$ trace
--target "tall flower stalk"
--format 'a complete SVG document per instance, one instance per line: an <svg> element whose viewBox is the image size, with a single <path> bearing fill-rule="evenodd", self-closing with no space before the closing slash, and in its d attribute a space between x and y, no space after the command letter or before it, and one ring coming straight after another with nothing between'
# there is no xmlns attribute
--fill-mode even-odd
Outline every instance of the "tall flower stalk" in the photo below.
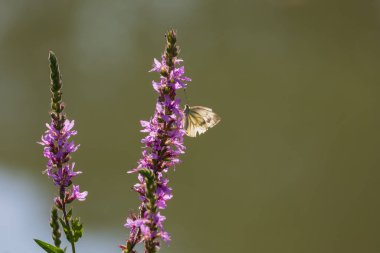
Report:
<svg viewBox="0 0 380 253"><path fill-rule="evenodd" d="M79 185L74 185L72 181L74 177L82 172L74 170L75 163L71 162L71 154L78 149L79 145L75 145L74 141L70 141L70 137L76 135L77 131L73 130L74 122L67 119L64 110L64 105L62 101L62 81L57 58L53 52L49 52L51 87L51 110L50 114L51 120L50 124L46 124L47 128L39 143L44 146L43 154L48 160L44 173L53 180L54 184L58 187L58 196L54 198L54 207L52 208L50 225L52 228L52 236L57 252L59 252L61 242L60 237L60 224L65 234L67 239L71 243L72 252L75 253L75 244L83 234L83 227L79 218L72 218L72 210L68 210L68 205L75 200L84 201L88 193L79 191ZM36 241L42 248L46 247L46 243L36 240ZM59 209L61 216L57 213ZM73 188L69 189L70 185Z"/></svg>
<svg viewBox="0 0 380 253"><path fill-rule="evenodd" d="M123 253L135 253L134 246L139 243L144 243L145 253L153 253L158 251L160 247L160 238L166 242L170 242L170 236L164 229L163 223L166 217L162 215L159 210L165 209L167 205L166 202L173 197L166 175L168 171L180 162L179 156L184 153L185 148L183 144L183 139L185 132L182 124L183 112L180 108L180 100L176 96L177 89L186 88L186 82L191 81L189 78L184 76L184 67L178 65L183 61L177 58L179 50L176 44L176 34L174 30L169 30L166 35L167 42L165 50L160 60L154 59L153 67L151 71L160 73L160 81L152 83L154 90L158 93L158 97L154 114L150 121L141 121L143 131L148 135L141 140L145 147L142 153L142 157L138 162L138 167L128 172L131 173L137 173L139 182L133 186L134 191L138 193L141 203L139 209L139 214L133 214L128 217L125 226L130 229L130 234L126 244L120 246Z"/></svg>

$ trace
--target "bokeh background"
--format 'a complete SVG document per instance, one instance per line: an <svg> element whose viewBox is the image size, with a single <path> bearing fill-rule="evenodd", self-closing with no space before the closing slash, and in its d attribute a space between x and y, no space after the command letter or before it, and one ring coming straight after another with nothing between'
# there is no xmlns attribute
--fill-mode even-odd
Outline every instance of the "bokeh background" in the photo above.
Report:
<svg viewBox="0 0 380 253"><path fill-rule="evenodd" d="M49 209L56 190L51 181L41 174L46 162L42 155L42 147L36 144L49 120L49 84L48 51L53 50L58 56L64 83L63 91L68 117L75 120L79 133L74 140L82 146L73 157L83 174L75 179L89 194L87 201L75 204L74 212L82 218L86 231L78 246L80 252L119 252L117 245L124 242L129 232L122 227L128 212L138 207L137 195L129 189L136 181L135 175L127 175L126 171L134 167L140 156L140 119L147 119L152 115L156 99L150 81L158 78L156 73L148 73L154 56L159 58L165 43L163 35L171 27L178 29L178 40L188 76L193 79L187 91L189 104L210 106L223 117L221 123L206 134L196 139L186 138L187 151L182 164L169 175L175 196L164 213L168 218L165 226L174 239L169 247L163 246L162 252L203 253L215 252L302 253L335 253L380 252L379 154L380 148L380 72L380 1L376 0L209 0L116 0L112 1L86 0L78 1L0 0L0 253L27 252L43 252L33 243L32 238L49 240L50 230L48 223Z"/></svg>

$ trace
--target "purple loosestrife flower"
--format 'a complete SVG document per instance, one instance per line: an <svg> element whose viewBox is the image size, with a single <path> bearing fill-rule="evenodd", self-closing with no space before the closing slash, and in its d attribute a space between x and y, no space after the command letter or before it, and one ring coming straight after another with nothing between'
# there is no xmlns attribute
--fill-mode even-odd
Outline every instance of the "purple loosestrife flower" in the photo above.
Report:
<svg viewBox="0 0 380 253"><path fill-rule="evenodd" d="M75 146L74 142L69 140L70 137L77 134L76 130L72 130L74 125L74 121L65 120L62 130L57 130L55 124L54 120L52 118L51 124L46 124L48 129L42 137L41 145L44 145L44 156L48 159L47 168L44 172L51 178L52 178L56 186L62 186L67 187L71 184L72 178L81 173L80 171L75 172L74 169L75 163L69 164L70 154L74 152L78 149L79 145Z"/></svg>
<svg viewBox="0 0 380 253"><path fill-rule="evenodd" d="M52 96L51 109L51 124L46 124L47 129L44 135L42 136L40 144L44 146L43 154L48 160L45 172L48 177L52 178L56 186L57 186L64 190L64 198L59 200L65 202L70 195L75 197L71 201L77 198L76 196L81 196L79 200L84 200L87 195L87 192L80 193L78 191L79 187L75 188L74 185L71 193L65 191L72 183L72 179L77 175L83 173L80 171L74 171L75 163L70 163L71 156L70 155L76 151L80 145L75 145L74 141L69 141L70 137L76 135L77 131L73 130L74 124L74 120L68 120L63 112L64 108L64 104L61 102L62 92L61 93L62 82L56 57L51 51L49 57L51 64L51 90Z"/></svg>
<svg viewBox="0 0 380 253"><path fill-rule="evenodd" d="M60 236L58 219L59 219L68 240L72 246L72 251L75 253L75 248L74 243L81 237L83 230L78 218L72 219L71 210L67 213L67 205L75 200L84 201L87 195L87 191L79 192L79 185L72 185L72 179L82 172L74 170L75 164L70 162L71 158L71 154L75 152L79 146L69 139L78 133L73 129L74 125L74 121L68 120L63 112L64 106L61 100L62 96L62 82L57 59L53 52L49 52L49 56L51 75L51 120L50 124L46 124L47 128L39 143L44 146L43 154L48 160L45 172L48 177L52 178L55 185L59 188L59 192L58 196L54 198L55 206L62 211L63 218L58 217L56 209L53 208L51 222L54 226L53 231L53 239L57 248L60 244L59 236ZM67 188L72 186L71 191Z"/></svg>
<svg viewBox="0 0 380 253"><path fill-rule="evenodd" d="M163 224L166 218L157 210L166 208L167 204L166 202L173 197L170 186L168 188L168 180L165 175L169 169L173 167L180 162L179 155L184 153L185 148L183 144L183 139L185 132L183 129L183 112L180 108L180 99L176 98L176 90L186 87L186 82L191 81L189 78L184 76L184 67L177 66L183 61L177 58L178 48L176 45L176 33L172 30L166 34L167 42L165 51L161 58L161 61L155 60L151 71L160 73L161 77L159 82L153 81L152 85L158 96L154 116L148 121L141 121L142 131L148 135L141 140L145 147L137 167L128 173L138 173L138 183L134 185L133 189L138 193L141 204L139 208L140 212L139 216L131 215L124 226L130 229L130 236L125 245L120 246L125 253L137 252L133 249L138 242L144 242L146 253L156 252L159 248L159 238L169 243L170 239L169 235L164 229Z"/></svg>

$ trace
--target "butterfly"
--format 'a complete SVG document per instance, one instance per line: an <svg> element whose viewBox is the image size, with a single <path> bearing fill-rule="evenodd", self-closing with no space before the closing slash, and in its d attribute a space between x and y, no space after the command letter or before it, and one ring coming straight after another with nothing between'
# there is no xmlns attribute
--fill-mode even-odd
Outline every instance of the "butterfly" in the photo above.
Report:
<svg viewBox="0 0 380 253"><path fill-rule="evenodd" d="M205 133L209 128L211 128L220 122L221 117L214 113L211 108L200 106L193 106L185 105L184 112L185 116L183 120L183 125L187 135L190 137L196 137L201 134Z"/></svg>

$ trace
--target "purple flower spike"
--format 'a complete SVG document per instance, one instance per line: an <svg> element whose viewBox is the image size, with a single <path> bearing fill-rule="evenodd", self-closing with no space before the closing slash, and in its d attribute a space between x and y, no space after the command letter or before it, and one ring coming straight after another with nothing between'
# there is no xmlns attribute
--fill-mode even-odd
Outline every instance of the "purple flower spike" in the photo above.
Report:
<svg viewBox="0 0 380 253"><path fill-rule="evenodd" d="M80 171L74 171L75 163L70 163L70 155L76 151L79 147L79 145L75 145L73 141L69 141L70 137L77 134L76 130L71 130L74 126L74 121L64 120L61 126L59 124L60 122L52 118L50 125L47 124L47 129L44 135L42 136L40 144L44 146L44 155L48 160L45 172L49 178L53 179L55 185L61 188L66 188L71 185L74 177L83 172ZM70 196L70 202L76 199L83 201L87 195L87 192L79 193L79 186L73 186L73 194L75 193L73 200ZM63 119L66 116L60 115ZM55 115L53 111L52 115Z"/></svg>
<svg viewBox="0 0 380 253"><path fill-rule="evenodd" d="M74 169L75 163L69 164L70 154L76 151L79 147L79 145L76 146L73 141L69 141L70 137L78 133L72 129L74 125L74 121L64 120L63 126L61 130L56 130L57 122L52 118L51 124L46 126L49 128L46 130L45 135L42 136L42 141L38 143L44 146L44 156L48 159L47 168L44 172L50 177L52 178L56 186L60 186L67 187L71 184L72 178L81 173L80 171L75 172Z"/></svg>
<svg viewBox="0 0 380 253"><path fill-rule="evenodd" d="M62 82L60 74L57 60L54 54L50 52L49 56L51 72L51 91L52 95L51 102L51 120L50 124L46 124L47 129L41 138L41 142L37 142L44 146L43 155L48 159L46 169L44 172L49 177L53 179L55 185L59 187L59 194L58 201L55 197L55 202L58 208L62 209L66 203L69 203L76 199L83 201L87 195L87 192L79 193L79 186L73 186L73 189L71 193L67 189L72 183L73 178L83 172L79 171L74 171L75 163L70 163L71 158L71 154L75 152L79 147L79 145L75 145L74 141L70 141L71 137L77 134L77 131L73 129L74 127L74 120L68 120L63 112L64 106L61 100L62 94L61 90L62 86Z"/></svg>
<svg viewBox="0 0 380 253"><path fill-rule="evenodd" d="M139 183L135 184L133 188L139 195L141 201L140 208L140 213L137 218L135 214L127 219L126 227L130 229L130 236L126 244L120 247L124 253L132 253L135 245L140 242L145 242L145 253L152 253L158 251L160 247L159 238L168 243L170 240L170 236L164 229L164 222L166 217L160 214L159 209L165 209L167 205L167 201L173 197L171 188L167 186L169 181L166 177L166 173L177 164L180 163L179 156L184 153L185 147L183 144L183 139L185 132L182 125L183 113L180 107L180 101L176 96L176 90L186 87L186 82L191 80L184 76L184 67L178 66L182 61L177 59L178 49L176 45L176 33L172 30L166 34L167 42L165 52L162 56L160 61L155 58L151 71L160 73L160 82L152 82L153 89L158 93L158 97L153 117L148 121L141 121L142 131L148 135L141 140L145 148L139 161L137 167L129 171L129 173L138 173Z"/></svg>

